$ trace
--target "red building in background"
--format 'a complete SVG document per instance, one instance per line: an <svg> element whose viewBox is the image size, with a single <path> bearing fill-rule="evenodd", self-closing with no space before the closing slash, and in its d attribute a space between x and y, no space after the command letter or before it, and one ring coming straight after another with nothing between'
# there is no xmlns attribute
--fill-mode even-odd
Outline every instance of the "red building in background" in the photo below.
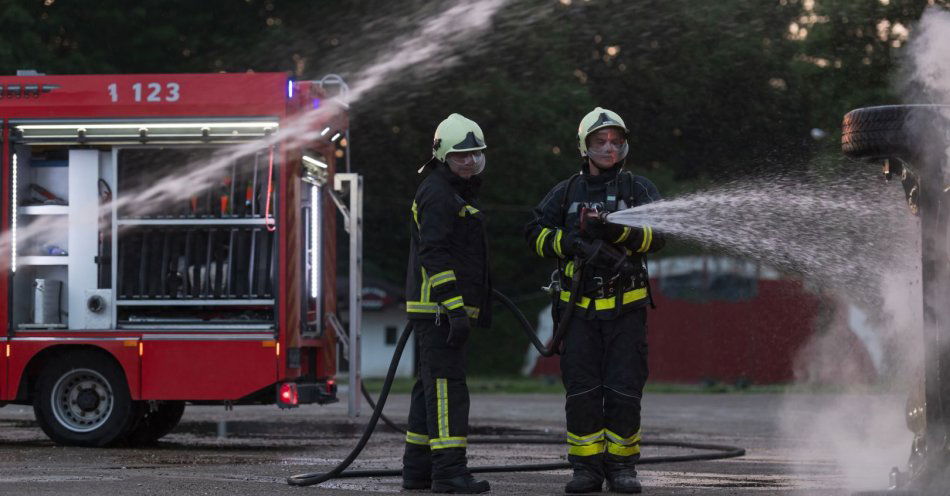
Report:
<svg viewBox="0 0 950 496"><path fill-rule="evenodd" d="M863 342L829 300L822 310L822 300L803 286L802 280L789 278L774 270L753 262L725 257L702 256L698 257L675 257L656 260L650 264L651 283L657 310L649 312L649 361L651 382L687 383L718 382L737 384L777 384L804 380L812 382L872 381L878 376L869 349L874 344ZM559 375L558 358L535 359L529 370L532 375ZM816 348L830 343L839 355L829 371L827 357L811 359L810 354L822 354ZM551 318L543 318L539 328L542 337L550 338ZM825 370L816 372L810 362L820 363ZM828 312L829 318L819 319L819 312Z"/></svg>

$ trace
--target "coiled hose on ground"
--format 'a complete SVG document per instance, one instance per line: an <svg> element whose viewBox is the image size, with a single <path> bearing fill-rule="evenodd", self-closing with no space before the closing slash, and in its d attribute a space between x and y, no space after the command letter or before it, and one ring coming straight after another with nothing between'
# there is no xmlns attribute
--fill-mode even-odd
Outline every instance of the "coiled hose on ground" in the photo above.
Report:
<svg viewBox="0 0 950 496"><path fill-rule="evenodd" d="M365 470L345 471L365 447L381 418L388 427L400 432L406 431L382 413L392 385L399 362L412 331L411 323L407 323L398 341L377 402L373 400L366 389L362 386L362 393L373 408L373 413L357 444L345 459L330 471L292 475L287 480L288 484L296 486L309 486L340 478L384 477L401 476L402 471L398 469ZM710 451L696 454L641 457L638 465L721 459L743 456L746 451L741 448L721 445L655 440L644 440L641 445L685 448ZM542 356L552 356L559 345L556 338L550 347L546 348L525 316L510 299L497 290L493 290L493 297L515 315L532 344ZM559 470L571 468L568 462L493 466L473 466L468 469L473 473L539 471ZM497 437L469 438L469 443L496 444L564 444L564 438L503 436Z"/></svg>

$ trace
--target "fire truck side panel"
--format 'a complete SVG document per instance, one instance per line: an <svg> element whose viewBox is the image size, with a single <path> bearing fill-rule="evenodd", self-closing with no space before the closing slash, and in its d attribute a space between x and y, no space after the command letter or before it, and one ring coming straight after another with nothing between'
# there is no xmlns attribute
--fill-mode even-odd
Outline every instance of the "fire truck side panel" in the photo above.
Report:
<svg viewBox="0 0 950 496"><path fill-rule="evenodd" d="M255 116L276 115L283 117L287 76L281 73L253 74L211 74L75 76L0 77L0 83L5 89L13 85L20 87L35 86L37 91L2 99L5 118L57 118L102 116L112 118L153 116L160 117L227 116ZM143 106L149 111L143 115Z"/></svg>
<svg viewBox="0 0 950 496"><path fill-rule="evenodd" d="M303 259L300 240L301 230L299 203L301 181L300 160L290 157L285 149L283 156L282 166L279 172L279 190L284 193L277 198L280 206L279 253L283 256L279 266L279 283L276 288L279 293L279 322L284 323L279 328L279 339L288 352L278 362L278 373L280 377L298 376L300 367L299 355L301 324L301 279ZM293 358L294 363L289 362Z"/></svg>
<svg viewBox="0 0 950 496"><path fill-rule="evenodd" d="M222 336L201 340L143 340L142 371L142 400L236 400L277 382L276 360L282 351L275 341L263 339L223 340L228 338Z"/></svg>
<svg viewBox="0 0 950 496"><path fill-rule="evenodd" d="M323 290L322 302L324 315L337 314L337 290L336 286L337 272L336 266L337 254L337 247L335 242L326 242L323 246L323 264L326 268L323 272L323 279L320 283ZM334 329L324 322L324 340L318 340L317 344L321 346L317 351L317 364L316 373L317 377L332 377L336 375L337 353L338 349L337 338ZM329 195L325 195L323 199L323 211L328 213L324 218L323 234L325 240L337 240L337 222L336 207ZM336 161L331 153L327 153L328 159L328 168L331 178L336 172Z"/></svg>
<svg viewBox="0 0 950 496"><path fill-rule="evenodd" d="M6 353L9 348L9 341L5 340L0 341L0 345L2 345L2 349L0 349L0 405L6 399L12 396L8 391L7 383L9 375L8 360L6 356Z"/></svg>
<svg viewBox="0 0 950 496"><path fill-rule="evenodd" d="M64 354L92 348L101 351L103 360L114 359L118 362L124 371L132 399L140 399L140 370L139 341L135 338L60 338L48 338L18 337L8 341L10 354L7 358L7 372L4 393L0 398L3 402L26 396L27 391L19 391L24 373L28 370L38 373L47 361L56 359Z"/></svg>

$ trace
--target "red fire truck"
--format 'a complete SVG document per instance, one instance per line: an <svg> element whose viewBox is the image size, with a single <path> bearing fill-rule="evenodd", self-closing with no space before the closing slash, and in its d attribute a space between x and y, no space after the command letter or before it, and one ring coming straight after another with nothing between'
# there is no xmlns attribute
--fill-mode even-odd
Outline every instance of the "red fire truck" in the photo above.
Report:
<svg viewBox="0 0 950 496"><path fill-rule="evenodd" d="M341 337L324 317L335 312L335 255L333 244L338 198L323 186L334 184L337 159L345 157L346 105L338 98L343 81L295 81L280 73L80 76L49 76L26 71L0 79L0 127L2 131L2 176L0 288L0 404L32 404L40 427L57 443L87 446L154 442L178 423L186 403L290 405L336 401L336 338Z"/></svg>

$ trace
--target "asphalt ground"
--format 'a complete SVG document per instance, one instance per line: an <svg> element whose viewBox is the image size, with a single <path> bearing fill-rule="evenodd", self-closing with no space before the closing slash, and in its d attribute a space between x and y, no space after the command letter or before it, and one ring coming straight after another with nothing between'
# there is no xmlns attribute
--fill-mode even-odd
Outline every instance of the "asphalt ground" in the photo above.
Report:
<svg viewBox="0 0 950 496"><path fill-rule="evenodd" d="M36 425L31 408L9 405L0 409L0 495L271 495L392 493L402 491L397 478L347 479L304 488L285 485L287 475L328 470L347 455L370 415L365 403L362 418L348 419L345 402L282 411L273 406L236 407L229 411L220 406L188 406L180 426L154 447L146 449L119 448L97 449L54 446ZM643 410L643 439L734 445L748 450L742 458L670 464L642 465L639 469L645 495L846 495L856 490L885 488L891 466L905 466L911 438L903 419L903 396L887 394L646 394ZM563 396L554 394L481 394L472 396L470 466L557 462L565 460L565 448L557 445L477 444L477 436L509 431L563 437ZM560 494L569 476L569 471L485 474L495 494ZM382 426L352 467L359 469L398 468L403 437ZM408 410L408 395L392 395L385 411L394 419L403 420ZM688 454L690 450L644 446L643 457Z"/></svg>

